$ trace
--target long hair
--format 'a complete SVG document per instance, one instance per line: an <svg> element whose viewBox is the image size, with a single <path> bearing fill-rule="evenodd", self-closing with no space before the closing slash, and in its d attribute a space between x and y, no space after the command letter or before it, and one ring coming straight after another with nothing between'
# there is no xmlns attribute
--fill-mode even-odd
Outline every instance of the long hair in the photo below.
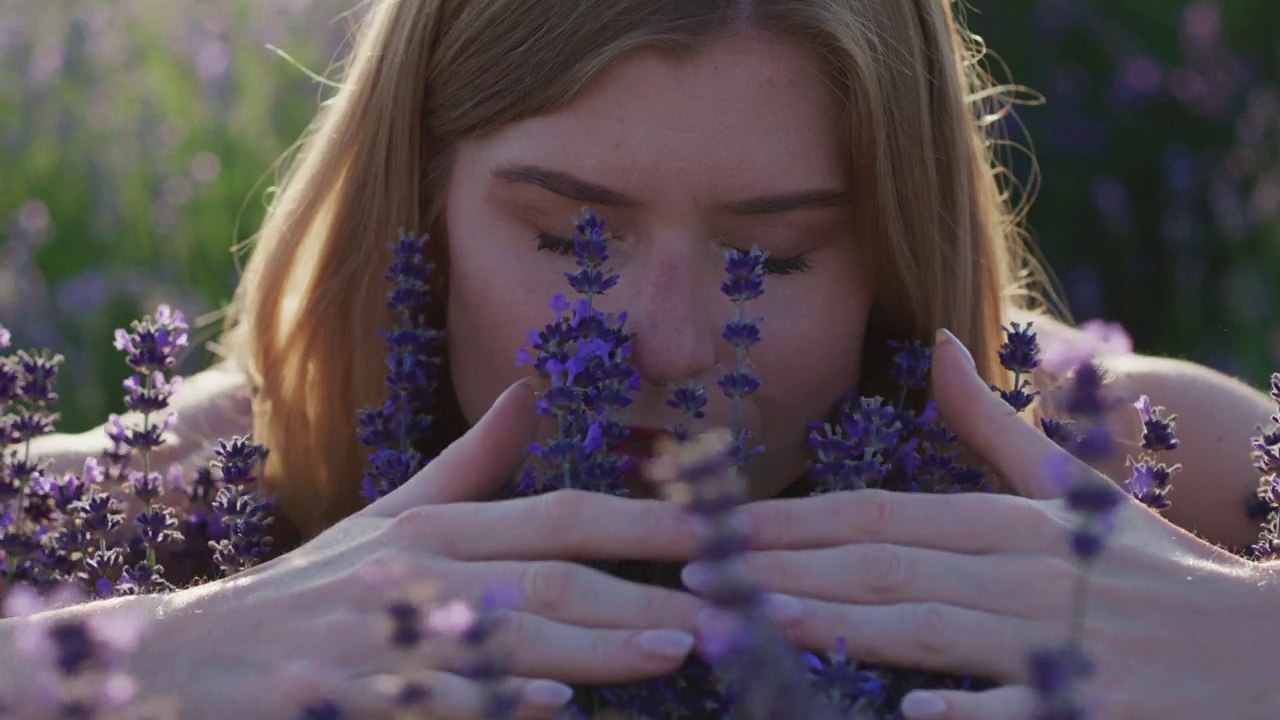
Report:
<svg viewBox="0 0 1280 720"><path fill-rule="evenodd" d="M443 323L448 280L443 201L457 141L554 110L567 102L613 61L636 48L653 48L685 59L746 24L810 48L829 82L844 99L844 145L851 154L859 237L868 242L875 296L860 388L872 395L885 384L884 338L931 340L935 327L948 327L969 347L990 383L1006 379L995 358L1005 308L1030 306L1049 285L1022 232L1011 184L996 157L1001 140L992 131L1008 108L1005 94L988 80L978 40L966 32L949 0L377 0L360 19L334 95L323 103L277 188L237 291L224 341L255 387L254 420L256 439L271 448L268 481L286 517L306 538L360 507L359 480L367 451L355 439L355 412L383 400L384 346L374 329L393 323L384 307L389 246L401 229L431 233L428 250L435 265L432 322ZM436 431L441 448L465 430L445 364L441 372Z"/></svg>

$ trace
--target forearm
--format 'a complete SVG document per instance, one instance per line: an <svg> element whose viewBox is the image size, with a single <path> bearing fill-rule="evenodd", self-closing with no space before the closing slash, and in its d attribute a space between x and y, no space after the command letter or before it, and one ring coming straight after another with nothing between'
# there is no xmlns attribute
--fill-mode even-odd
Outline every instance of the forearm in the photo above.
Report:
<svg viewBox="0 0 1280 720"><path fill-rule="evenodd" d="M1253 466L1251 440L1260 425L1270 427L1269 417L1276 407L1263 393L1235 379L1196 364L1179 360L1134 355L1107 359L1107 368L1114 373L1117 393L1127 401L1147 393L1153 405L1161 405L1178 417L1176 430L1180 443L1179 449L1162 455L1161 461L1184 466L1174 478L1170 499L1173 505L1164 515L1171 521L1215 543L1232 548L1246 547L1257 539L1259 526L1246 515L1246 500L1255 493L1260 474ZM1128 406L1121 408L1116 424L1123 432L1123 450L1135 456L1142 451L1129 438L1139 438L1142 428L1136 412ZM1122 456L1111 470L1118 478L1127 475Z"/></svg>
<svg viewBox="0 0 1280 720"><path fill-rule="evenodd" d="M178 419L174 429L165 435L165 443L152 453L151 466L161 470L176 462L189 471L211 457L217 440L249 433L252 427L252 412L247 380L233 366L223 364L188 377L174 394L170 404ZM86 457L98 457L112 445L103 425L79 434L59 433L32 440L32 451L35 456L49 462L52 472L81 472Z"/></svg>

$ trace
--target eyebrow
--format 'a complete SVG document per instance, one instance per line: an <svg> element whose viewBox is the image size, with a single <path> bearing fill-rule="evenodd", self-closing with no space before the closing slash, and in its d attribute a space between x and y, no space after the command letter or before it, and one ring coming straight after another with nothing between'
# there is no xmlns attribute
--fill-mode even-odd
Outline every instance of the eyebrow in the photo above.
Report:
<svg viewBox="0 0 1280 720"><path fill-rule="evenodd" d="M532 165L503 165L492 170L493 177L507 182L537 186L562 197L594 205L628 208L639 207L640 202L612 189L583 180L568 173ZM735 215L763 215L843 206L850 201L848 191L836 189L817 189L797 192L756 197L735 201L718 206L718 210Z"/></svg>

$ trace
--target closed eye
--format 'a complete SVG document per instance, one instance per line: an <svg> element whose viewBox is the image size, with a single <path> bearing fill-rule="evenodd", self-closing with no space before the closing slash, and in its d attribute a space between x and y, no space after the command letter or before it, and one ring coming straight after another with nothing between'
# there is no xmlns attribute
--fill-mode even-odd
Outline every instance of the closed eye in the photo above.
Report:
<svg viewBox="0 0 1280 720"><path fill-rule="evenodd" d="M762 264L765 274L783 276L792 274L797 272L806 273L811 269L811 265L804 253L788 258L777 258L767 257ZM537 250L548 250L567 257L574 249L572 240L540 231L535 238Z"/></svg>

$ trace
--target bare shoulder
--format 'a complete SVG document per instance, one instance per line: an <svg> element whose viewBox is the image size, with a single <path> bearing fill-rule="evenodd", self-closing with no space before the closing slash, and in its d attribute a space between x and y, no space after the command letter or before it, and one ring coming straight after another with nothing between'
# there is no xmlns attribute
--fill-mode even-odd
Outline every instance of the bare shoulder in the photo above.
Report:
<svg viewBox="0 0 1280 720"><path fill-rule="evenodd" d="M177 415L177 422L163 447L157 451L157 460L161 467L175 462L188 469L200 466L209 459L218 439L251 433L252 427L252 399L248 379L236 366L224 362L184 378L171 400L171 406ZM98 455L110 445L103 425L82 433L70 434L60 433L36 439L31 446L34 454L49 461L54 472L70 472L82 469L85 458Z"/></svg>
<svg viewBox="0 0 1280 720"><path fill-rule="evenodd" d="M1174 505L1164 514L1169 520L1220 545L1235 547L1246 546L1256 539L1258 526L1245 515L1246 503L1257 487L1258 475L1251 457L1251 440L1261 426L1268 426L1276 407L1266 393L1224 373L1187 360L1131 353L1100 358L1114 394L1125 401L1108 421L1126 455L1139 455L1142 425L1135 409L1127 405L1143 395L1177 417L1176 432L1181 446L1160 459L1167 464L1182 464L1169 497ZM1049 317L1025 311L1010 313L1011 321L1033 322L1036 331L1065 339L1084 339L1082 331ZM1098 469L1116 480L1128 474L1124 456Z"/></svg>

